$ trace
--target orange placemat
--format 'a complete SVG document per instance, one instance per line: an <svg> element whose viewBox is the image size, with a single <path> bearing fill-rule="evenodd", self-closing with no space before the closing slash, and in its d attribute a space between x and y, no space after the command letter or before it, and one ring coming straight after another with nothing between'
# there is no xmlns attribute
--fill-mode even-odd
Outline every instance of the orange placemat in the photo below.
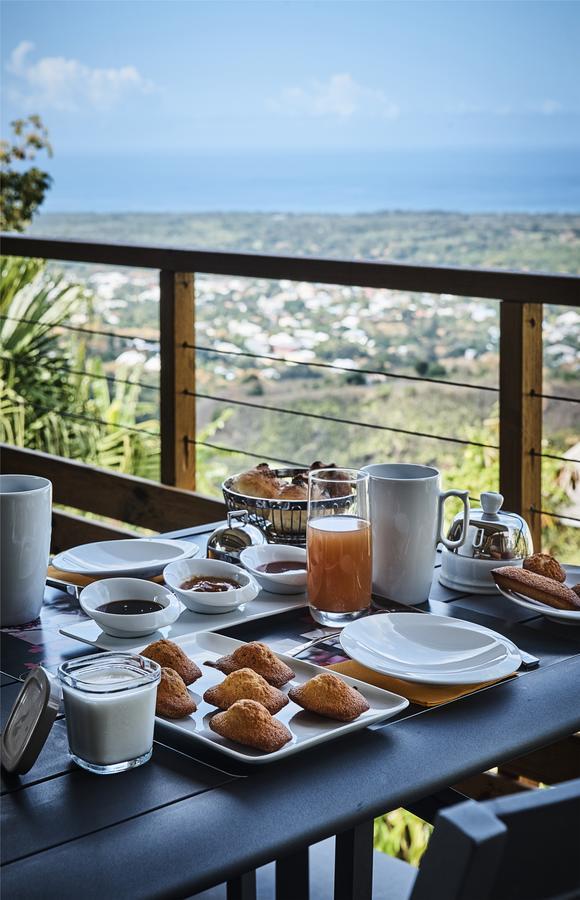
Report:
<svg viewBox="0 0 580 900"><path fill-rule="evenodd" d="M57 579L72 585L84 587L94 582L102 579L102 577L112 577L110 576L84 576L62 571L49 564L47 573L47 577ZM163 577L160 575L146 579L162 584L163 582Z"/></svg>
<svg viewBox="0 0 580 900"><path fill-rule="evenodd" d="M508 679L504 678L473 685L434 685L410 682L376 672L352 660L348 660L343 662L332 664L328 668L341 673L403 696L413 703L423 707L433 707L454 700L483 688Z"/></svg>

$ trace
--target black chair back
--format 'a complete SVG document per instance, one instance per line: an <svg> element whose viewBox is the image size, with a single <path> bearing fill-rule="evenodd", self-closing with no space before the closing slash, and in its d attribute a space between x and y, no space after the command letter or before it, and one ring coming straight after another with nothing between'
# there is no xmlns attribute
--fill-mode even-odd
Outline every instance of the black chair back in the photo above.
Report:
<svg viewBox="0 0 580 900"><path fill-rule="evenodd" d="M446 809L437 816L434 831L417 876L410 900L536 900L578 900L580 896L580 778L554 787L515 794L499 799L479 803L468 801Z"/></svg>

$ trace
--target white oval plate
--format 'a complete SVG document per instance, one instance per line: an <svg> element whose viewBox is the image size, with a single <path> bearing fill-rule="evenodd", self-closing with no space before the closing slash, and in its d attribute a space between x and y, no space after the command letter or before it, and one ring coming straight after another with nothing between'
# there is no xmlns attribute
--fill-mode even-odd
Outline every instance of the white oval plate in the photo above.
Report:
<svg viewBox="0 0 580 900"><path fill-rule="evenodd" d="M558 609L532 599L526 597L512 590L500 588L498 584L496 586L499 592L509 600L522 607L542 615L559 624L577 625L580 626L580 610L576 611L572 610Z"/></svg>
<svg viewBox="0 0 580 900"><path fill-rule="evenodd" d="M199 555L199 546L191 542L175 540L145 539L125 539L97 542L81 545L58 554L52 559L52 565L56 568L68 573L99 576L114 575L148 577L160 574L169 563Z"/></svg>
<svg viewBox="0 0 580 900"><path fill-rule="evenodd" d="M473 623L447 617L414 613L393 613L366 617L348 624L343 630L341 636L342 647L351 658L375 671L413 682L432 684L475 684L505 677L516 671L522 663L520 653L513 643L498 633ZM488 642L489 649L479 656L465 657L466 653L477 648L478 642L481 648ZM409 662L401 661L404 654Z"/></svg>

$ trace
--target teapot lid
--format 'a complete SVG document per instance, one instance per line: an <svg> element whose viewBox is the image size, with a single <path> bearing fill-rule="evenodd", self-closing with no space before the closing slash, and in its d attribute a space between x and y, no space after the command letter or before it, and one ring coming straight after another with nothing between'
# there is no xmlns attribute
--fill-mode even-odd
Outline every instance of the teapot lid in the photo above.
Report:
<svg viewBox="0 0 580 900"><path fill-rule="evenodd" d="M267 540L265 533L256 525L250 522L247 510L228 511L227 518L227 524L219 526L209 537L207 547L207 557L233 562L239 564L239 557L241 552L248 547L266 544Z"/></svg>
<svg viewBox="0 0 580 900"><path fill-rule="evenodd" d="M479 559L498 560L522 559L533 552L532 540L528 525L523 517L516 513L502 511L503 495L498 492L483 492L480 496L481 508L470 508L466 539L462 546L452 551L460 556ZM450 540L460 538L464 513L460 513L454 519L448 534Z"/></svg>

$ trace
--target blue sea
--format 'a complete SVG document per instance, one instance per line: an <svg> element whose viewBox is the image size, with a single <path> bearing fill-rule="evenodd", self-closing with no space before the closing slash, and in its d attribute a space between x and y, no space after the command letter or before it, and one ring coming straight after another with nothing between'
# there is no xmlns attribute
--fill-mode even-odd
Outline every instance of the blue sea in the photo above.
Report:
<svg viewBox="0 0 580 900"><path fill-rule="evenodd" d="M198 212L239 211L256 212L349 213L388 210L437 210L471 212L580 212L580 149L532 150L458 150L310 153L221 152L217 153L160 153L77 155L56 153L48 167L54 181L42 211L49 212Z"/></svg>

